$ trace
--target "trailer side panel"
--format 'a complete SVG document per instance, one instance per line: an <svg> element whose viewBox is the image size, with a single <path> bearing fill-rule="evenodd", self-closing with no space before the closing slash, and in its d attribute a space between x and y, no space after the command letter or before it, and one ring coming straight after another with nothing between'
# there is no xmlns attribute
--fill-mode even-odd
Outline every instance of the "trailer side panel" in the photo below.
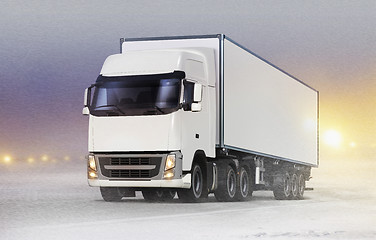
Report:
<svg viewBox="0 0 376 240"><path fill-rule="evenodd" d="M318 166L318 143L317 139L318 131L318 92L247 51L225 38L224 43L224 143L226 147L254 153L275 158L314 166Z"/></svg>

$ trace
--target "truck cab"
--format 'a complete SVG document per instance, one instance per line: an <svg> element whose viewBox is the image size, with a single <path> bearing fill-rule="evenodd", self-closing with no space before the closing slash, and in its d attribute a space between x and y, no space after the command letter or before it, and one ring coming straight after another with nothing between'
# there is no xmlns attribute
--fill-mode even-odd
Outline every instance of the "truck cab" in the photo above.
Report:
<svg viewBox="0 0 376 240"><path fill-rule="evenodd" d="M117 197L116 193L122 189L132 195L134 190L142 190L144 195L154 198L163 194L170 197L176 189L191 189L191 171L193 161L201 158L200 164L202 168L197 177L204 178L207 174L202 171L207 168L206 156L215 157L215 125L211 124L215 119L215 70L209 68L214 68L214 53L212 49L198 48L134 51L113 55L107 58L95 83L86 90L85 105L83 113L89 115L89 150L88 181L90 186L99 186L105 198ZM204 192L201 186L197 191Z"/></svg>

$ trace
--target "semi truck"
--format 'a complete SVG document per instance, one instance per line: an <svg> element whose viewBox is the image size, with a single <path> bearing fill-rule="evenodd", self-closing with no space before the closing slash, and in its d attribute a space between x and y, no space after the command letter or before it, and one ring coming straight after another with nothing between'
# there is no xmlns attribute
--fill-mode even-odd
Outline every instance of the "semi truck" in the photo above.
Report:
<svg viewBox="0 0 376 240"><path fill-rule="evenodd" d="M223 34L197 36L182 36L120 39L120 53L109 56L105 61L97 79L85 92L83 114L89 116L87 169L88 185L99 188L104 201L119 201L124 197L134 197L139 190L146 201L167 201L177 197L185 202L203 202L212 192L218 201L244 201L249 199L255 190L271 190L277 200L302 199L313 167L318 167L319 162L318 145L318 91L242 46Z"/></svg>

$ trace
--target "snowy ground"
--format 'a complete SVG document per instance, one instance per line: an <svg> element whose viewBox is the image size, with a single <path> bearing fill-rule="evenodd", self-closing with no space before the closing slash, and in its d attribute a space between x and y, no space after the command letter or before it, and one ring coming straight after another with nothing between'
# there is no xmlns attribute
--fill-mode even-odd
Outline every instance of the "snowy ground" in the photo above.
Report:
<svg viewBox="0 0 376 240"><path fill-rule="evenodd" d="M221 203L216 201L212 195L207 203L193 204L180 203L177 199L171 203L146 203L139 194L136 198L129 198L117 203L107 203L100 198L99 189L87 187L85 162L72 162L68 164L41 164L26 168L17 164L9 167L1 166L0 175L0 239L135 239L302 239L376 239L376 189L375 185L376 161L358 161L356 167L348 162L322 162L320 168L313 170L313 179L308 183L308 187L313 187L314 191L306 192L306 199L301 201L275 201L271 192L255 192L252 200L248 202Z"/></svg>

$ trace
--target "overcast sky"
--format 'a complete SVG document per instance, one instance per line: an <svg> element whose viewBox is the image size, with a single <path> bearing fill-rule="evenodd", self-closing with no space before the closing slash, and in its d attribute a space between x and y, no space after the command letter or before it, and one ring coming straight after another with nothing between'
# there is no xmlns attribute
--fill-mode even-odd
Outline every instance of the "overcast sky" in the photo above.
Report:
<svg viewBox="0 0 376 240"><path fill-rule="evenodd" d="M0 155L9 154L23 158L30 156L38 157L43 154L81 156L87 153L87 118L81 115L84 89L95 80L106 57L119 51L119 38L223 33L244 46L320 91L320 126L322 131L333 127L342 133L345 143L353 141L357 142L359 147L356 151L373 155L376 151L376 0L338 1L333 0L317 1L169 1L63 1L11 1L1 0L0 8Z"/></svg>

